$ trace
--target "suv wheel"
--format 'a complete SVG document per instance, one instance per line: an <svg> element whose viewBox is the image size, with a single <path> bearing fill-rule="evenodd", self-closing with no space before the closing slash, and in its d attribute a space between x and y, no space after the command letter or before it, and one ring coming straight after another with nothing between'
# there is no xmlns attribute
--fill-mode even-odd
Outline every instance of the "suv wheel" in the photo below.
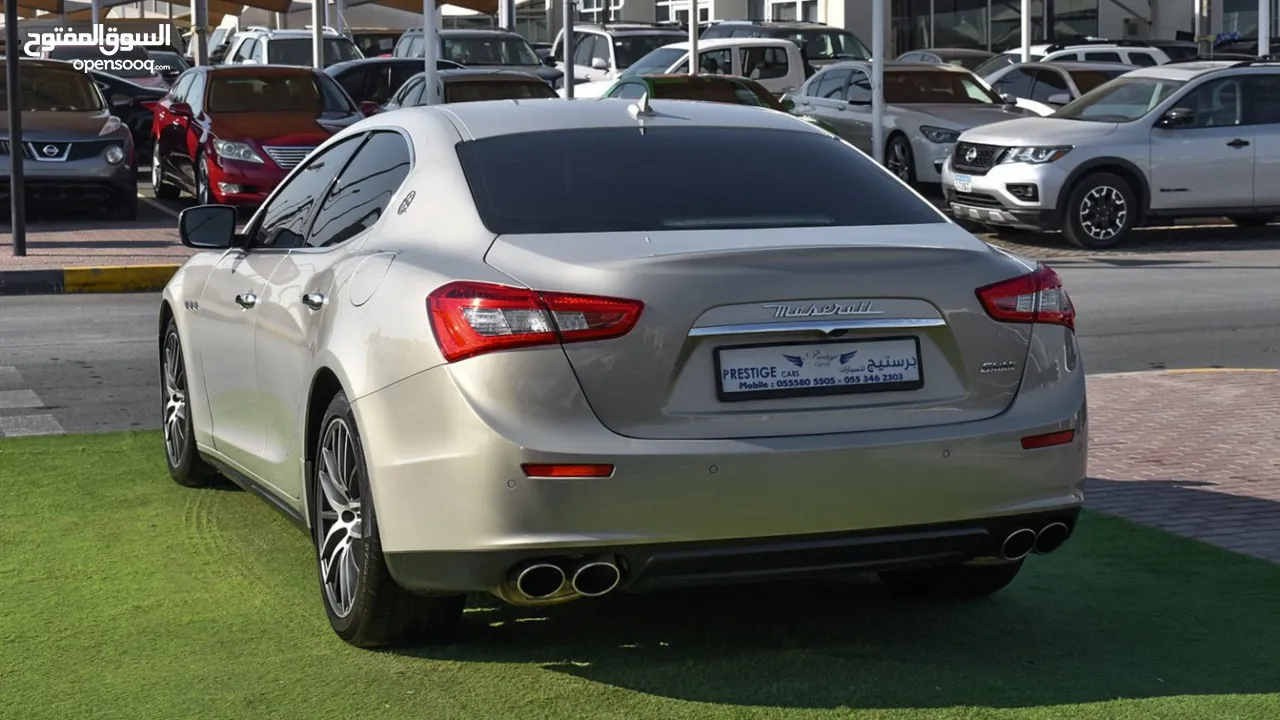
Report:
<svg viewBox="0 0 1280 720"><path fill-rule="evenodd" d="M1135 194L1126 179L1111 173L1099 172L1081 179L1070 192L1065 208L1063 234L1071 244L1084 249L1105 249L1118 246L1126 239L1137 221L1138 208Z"/></svg>

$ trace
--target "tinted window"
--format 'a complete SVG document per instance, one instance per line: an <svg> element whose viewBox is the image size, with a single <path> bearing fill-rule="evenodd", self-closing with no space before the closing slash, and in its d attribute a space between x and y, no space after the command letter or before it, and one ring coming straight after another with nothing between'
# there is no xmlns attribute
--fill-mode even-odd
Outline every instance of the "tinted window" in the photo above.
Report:
<svg viewBox="0 0 1280 720"><path fill-rule="evenodd" d="M320 115L325 113L346 114L352 111L351 103L331 78L304 72L234 72L215 74L208 95L208 112L235 113L302 112Z"/></svg>
<svg viewBox="0 0 1280 720"><path fill-rule="evenodd" d="M1015 63L1017 59L1014 55L1008 54L1000 54L984 62L974 70L975 74L985 78L997 71Z"/></svg>
<svg viewBox="0 0 1280 720"><path fill-rule="evenodd" d="M1000 94L1010 94L1016 97L1029 98L1033 89L1034 79L1031 73L1021 68L1017 68L1009 71L996 83L994 89Z"/></svg>
<svg viewBox="0 0 1280 720"><path fill-rule="evenodd" d="M788 34L787 38L800 45L803 49L804 57L811 60L829 60L834 59L857 60L870 58L870 52L857 37L847 30L820 29L818 30L806 30Z"/></svg>
<svg viewBox="0 0 1280 720"><path fill-rule="evenodd" d="M951 104L995 104L1000 102L999 98L992 94L969 73L956 71L912 70L884 73L884 97L887 104L924 104L928 103Z"/></svg>
<svg viewBox="0 0 1280 720"><path fill-rule="evenodd" d="M1242 77L1235 77L1208 81L1191 91L1176 103L1179 108L1192 108L1196 113L1194 121L1190 127L1197 128L1235 126L1244 124L1244 98Z"/></svg>
<svg viewBox="0 0 1280 720"><path fill-rule="evenodd" d="M1255 123L1268 124L1280 124L1280 74L1252 75L1246 80L1250 85L1252 96L1254 100Z"/></svg>
<svg viewBox="0 0 1280 720"><path fill-rule="evenodd" d="M785 78L790 71L786 49L782 47L749 47L741 50L742 75L750 79L758 80Z"/></svg>
<svg viewBox="0 0 1280 720"><path fill-rule="evenodd" d="M207 78L204 74L196 75L186 94L185 100L191 107L194 113L199 114L204 112L204 102Z"/></svg>
<svg viewBox="0 0 1280 720"><path fill-rule="evenodd" d="M617 66L619 70L628 68L638 60L654 50L663 46L687 40L687 35L676 34L650 34L613 36L612 41Z"/></svg>
<svg viewBox="0 0 1280 720"><path fill-rule="evenodd" d="M487 66L510 65L537 66L541 64L536 54L523 38L494 35L490 36L481 35L466 37L442 37L442 57L467 66Z"/></svg>
<svg viewBox="0 0 1280 720"><path fill-rule="evenodd" d="M603 128L508 134L458 144L457 151L482 221L495 234L651 231L702 229L891 225L946 222L932 207L898 182L871 159L827 133L772 129L717 127L655 127L638 134L633 128ZM824 178L822 183L743 182L749 178L771 178L783 167L803 167L807 176ZM539 182L528 183L528 167L539 167ZM672 167L698 167L697 174L671 173ZM858 188L858 202L849 202L848 188Z"/></svg>
<svg viewBox="0 0 1280 720"><path fill-rule="evenodd" d="M361 138L357 136L342 141L320 154L308 160L305 166L294 174L287 183L267 205L251 243L252 247L265 247L286 249L304 246L307 232L307 223L319 198L325 194L332 180L358 145Z"/></svg>
<svg viewBox="0 0 1280 720"><path fill-rule="evenodd" d="M815 97L829 99L843 99L845 87L853 73L849 70L832 70L820 74L811 80L810 85L812 90L809 94Z"/></svg>
<svg viewBox="0 0 1280 720"><path fill-rule="evenodd" d="M655 93L654 97L663 99L688 100L771 107L763 101L744 83L734 80L717 80L696 76L687 76L687 78L673 79L662 78L653 80Z"/></svg>
<svg viewBox="0 0 1280 720"><path fill-rule="evenodd" d="M97 69L119 77L132 78L143 78L156 76L153 60L145 49L141 47L126 50L122 48L109 57L97 46L61 45L49 50L48 57L52 59L70 61L85 61L87 69ZM25 65L21 72L28 72ZM116 61L124 61L119 66ZM112 61L109 66L106 61Z"/></svg>
<svg viewBox="0 0 1280 720"><path fill-rule="evenodd" d="M645 85L639 82L623 82L610 94L610 98L637 99L641 97L646 93L647 89Z"/></svg>
<svg viewBox="0 0 1280 720"><path fill-rule="evenodd" d="M20 111L89 111L104 109L101 94L87 74L70 66L56 67L23 63L21 67L19 93ZM8 109L6 76L0 78L0 109Z"/></svg>
<svg viewBox="0 0 1280 720"><path fill-rule="evenodd" d="M377 132L358 150L327 196L312 226L308 246L323 247L339 244L363 232L373 226L385 211L410 170L410 148L399 134L392 132Z"/></svg>
<svg viewBox="0 0 1280 720"><path fill-rule="evenodd" d="M446 102L450 103L508 99L553 98L558 98L557 94L547 83L535 80L523 81L485 81L454 81L445 83Z"/></svg>
<svg viewBox="0 0 1280 720"><path fill-rule="evenodd" d="M187 73L182 76L179 79L171 89L168 97L171 102L185 102L185 95L194 80L196 73Z"/></svg>
<svg viewBox="0 0 1280 720"><path fill-rule="evenodd" d="M866 73L859 70L852 73L845 99L852 103L869 104L872 102L872 91L870 79ZM887 91L886 93L886 102L889 102Z"/></svg>
<svg viewBox="0 0 1280 720"><path fill-rule="evenodd" d="M417 106L421 100L425 90L425 80L420 79L413 82L406 87L406 91L399 104L406 107Z"/></svg>
<svg viewBox="0 0 1280 720"><path fill-rule="evenodd" d="M660 48L648 54L630 66L619 77L657 73L665 73L675 63L685 56L687 51L673 48Z"/></svg>
<svg viewBox="0 0 1280 720"><path fill-rule="evenodd" d="M370 76L375 70L370 67L355 67L347 69L335 78L347 93L357 102L371 98L367 94Z"/></svg>
<svg viewBox="0 0 1280 720"><path fill-rule="evenodd" d="M1054 113L1052 117L1111 123L1120 123L1133 121L1146 115L1184 85L1186 81L1166 79L1121 77L1082 96Z"/></svg>
<svg viewBox="0 0 1280 720"><path fill-rule="evenodd" d="M268 49L270 63L306 67L311 66L313 61L313 47L311 38L278 38L270 41ZM323 39L323 60L326 67L333 64L361 58L354 44L349 39L328 37Z"/></svg>
<svg viewBox="0 0 1280 720"><path fill-rule="evenodd" d="M1122 69L1114 71L1084 70L1069 71L1072 80L1081 94L1086 93L1124 74L1126 70Z"/></svg>
<svg viewBox="0 0 1280 720"><path fill-rule="evenodd" d="M1084 60L1090 62L1109 62L1120 63L1124 61L1119 54L1115 52L1084 52Z"/></svg>
<svg viewBox="0 0 1280 720"><path fill-rule="evenodd" d="M1041 69L1035 73L1035 81L1030 98L1035 101L1044 103L1048 102L1050 97L1060 94L1071 94L1066 79L1058 72L1053 70Z"/></svg>
<svg viewBox="0 0 1280 720"><path fill-rule="evenodd" d="M1129 56L1129 61L1134 65L1142 67L1154 66L1158 64L1155 57L1147 53L1130 51Z"/></svg>

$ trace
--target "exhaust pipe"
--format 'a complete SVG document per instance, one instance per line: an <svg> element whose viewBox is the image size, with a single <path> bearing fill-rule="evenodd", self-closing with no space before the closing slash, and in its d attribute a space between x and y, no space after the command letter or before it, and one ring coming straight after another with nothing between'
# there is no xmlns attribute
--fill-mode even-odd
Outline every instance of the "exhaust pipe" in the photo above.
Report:
<svg viewBox="0 0 1280 720"><path fill-rule="evenodd" d="M580 595L587 597L596 597L606 594L618 586L621 578L620 570L614 563L605 561L585 563L576 571L572 579L572 589Z"/></svg>
<svg viewBox="0 0 1280 720"><path fill-rule="evenodd" d="M1005 539L1001 548L1003 557L1008 560L1020 560L1029 554L1035 549L1037 537L1036 532L1028 528L1020 528L1010 533Z"/></svg>
<svg viewBox="0 0 1280 720"><path fill-rule="evenodd" d="M530 566L521 571L516 578L515 586L519 593L527 599L535 600L548 598L556 594L564 585L566 578L564 571L556 565L545 563L538 563Z"/></svg>
<svg viewBox="0 0 1280 720"><path fill-rule="evenodd" d="M1047 554L1053 552L1064 544L1070 533L1069 529L1063 522L1052 522L1041 529L1037 535L1033 551L1038 554Z"/></svg>

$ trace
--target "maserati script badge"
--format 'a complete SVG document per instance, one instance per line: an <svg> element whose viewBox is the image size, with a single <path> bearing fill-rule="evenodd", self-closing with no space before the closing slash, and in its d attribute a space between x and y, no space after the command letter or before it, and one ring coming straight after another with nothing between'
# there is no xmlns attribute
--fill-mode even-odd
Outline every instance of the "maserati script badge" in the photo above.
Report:
<svg viewBox="0 0 1280 720"><path fill-rule="evenodd" d="M883 312L874 310L871 301L860 301L849 304L831 303L820 305L815 304L807 305L772 304L762 305L763 308L774 311L774 318L817 317L867 315L879 315Z"/></svg>
<svg viewBox="0 0 1280 720"><path fill-rule="evenodd" d="M983 363L980 367L980 373L984 374L989 373L1010 371L1016 369L1016 363L1008 360L1003 362L993 362Z"/></svg>

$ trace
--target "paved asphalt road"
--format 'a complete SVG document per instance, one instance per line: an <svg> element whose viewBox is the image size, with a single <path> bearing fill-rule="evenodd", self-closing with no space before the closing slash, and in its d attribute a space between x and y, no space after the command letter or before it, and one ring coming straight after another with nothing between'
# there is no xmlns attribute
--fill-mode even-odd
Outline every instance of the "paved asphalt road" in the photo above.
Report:
<svg viewBox="0 0 1280 720"><path fill-rule="evenodd" d="M1100 373L1186 367L1280 367L1280 251L1207 252L1107 260L1057 260L1052 263L1062 273L1078 309L1081 342L1089 372ZM65 431L76 432L158 427L159 405L156 331L157 294L137 295L18 297L0 298L0 435Z"/></svg>

